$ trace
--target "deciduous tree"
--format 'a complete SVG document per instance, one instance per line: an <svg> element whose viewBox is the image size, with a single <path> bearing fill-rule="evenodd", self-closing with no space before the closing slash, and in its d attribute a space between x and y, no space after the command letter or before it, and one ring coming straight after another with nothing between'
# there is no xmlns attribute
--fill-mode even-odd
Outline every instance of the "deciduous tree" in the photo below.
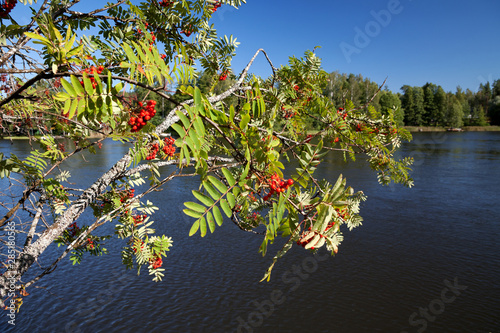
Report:
<svg viewBox="0 0 500 333"><path fill-rule="evenodd" d="M366 198L361 191L355 192L341 175L332 183L315 178L314 170L329 151L340 151L350 158L363 153L383 185L393 181L411 186L412 181L408 174L411 159L395 160L393 155L403 139L410 139L409 133L397 127L392 117L380 115L365 104L358 106L347 100L340 106L323 95L328 77L315 53L307 50L302 58L291 57L290 64L276 68L264 50L258 50L245 68L233 76L230 62L238 44L233 37L219 37L209 19L222 6L241 6L241 0L144 1L118 1L82 12L74 10L77 1L35 1L33 16L26 25L18 24L4 9L0 31L2 43L0 58L3 92L0 98L1 124L6 134L19 125L36 145L25 159L8 152L0 152L0 174L4 184L16 182L24 185L21 192L1 197L5 213L0 217L2 268L0 279L0 298L3 305L13 303L19 306L29 287L48 274L68 255L76 264L89 255L104 255L103 241L110 237L123 238L122 261L128 269L146 267L155 281L161 280L165 269L163 261L174 241L166 235L157 235L154 230L155 206L146 195L178 177L199 177L200 183L184 207L173 207L194 218L190 234L205 236L230 220L244 232L252 232L263 239L259 250L264 256L276 237L286 237L285 245L278 249L264 278L269 278L274 263L295 245L314 252L324 246L334 255L338 250L344 230L360 226L359 203ZM71 188L71 170L64 163L86 150L91 151L115 139L131 146L130 150L86 189ZM270 78L248 77L248 72L256 56L266 57L273 74ZM197 71L207 73L210 88L203 93L195 84ZM66 134L76 145L68 152L55 135L55 131ZM296 159L299 165L286 180L283 174L286 159ZM312 119L322 126L315 134L309 134L303 129ZM171 105L156 127L152 120L159 115L159 104ZM102 225L115 223L115 235L99 234ZM59 246L57 257L40 259L48 248ZM81 216L87 209L94 213L94 221L82 221ZM165 175L159 168L166 165L175 166L175 171ZM140 194L137 188L148 180L150 185ZM231 84L212 87L231 78Z"/></svg>

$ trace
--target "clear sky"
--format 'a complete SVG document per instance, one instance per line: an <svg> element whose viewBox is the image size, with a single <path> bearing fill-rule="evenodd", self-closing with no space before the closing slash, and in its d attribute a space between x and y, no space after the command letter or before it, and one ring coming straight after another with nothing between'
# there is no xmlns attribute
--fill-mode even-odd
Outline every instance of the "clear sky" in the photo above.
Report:
<svg viewBox="0 0 500 333"><path fill-rule="evenodd" d="M421 86L428 82L440 85L447 91L454 91L458 85L476 92L480 83L500 79L500 0L480 0L476 1L460 0L359 0L350 1L326 0L307 1L286 0L247 0L247 4L237 10L222 7L212 18L220 33L233 34L241 44L233 64L235 72L240 71L259 47L265 49L276 66L286 63L291 55L302 56L305 50L321 46L316 52L323 61L323 68L328 72L336 71L363 75L380 84L388 76L387 85L392 91L399 92L402 85ZM271 73L263 57L254 65L253 72L264 76Z"/></svg>
<svg viewBox="0 0 500 333"><path fill-rule="evenodd" d="M329 0L300 1L296 0L249 0L239 10L223 5L214 15L212 20L220 34L234 35L240 43L233 65L234 72L239 73L259 47L265 49L276 67L286 64L290 55L301 57L306 50L311 50L316 46L322 46L315 52L323 61L323 68L328 72L334 72L360 74L380 84L387 78L387 87L397 93L402 85L421 86L428 82L440 85L447 91L454 91L459 84L464 89L477 90L480 83L500 79L500 0L353 0L349 1ZM268 76L271 71L264 58L260 56L250 71L262 76ZM101 6L105 2L100 0L83 0L78 7L83 11Z"/></svg>

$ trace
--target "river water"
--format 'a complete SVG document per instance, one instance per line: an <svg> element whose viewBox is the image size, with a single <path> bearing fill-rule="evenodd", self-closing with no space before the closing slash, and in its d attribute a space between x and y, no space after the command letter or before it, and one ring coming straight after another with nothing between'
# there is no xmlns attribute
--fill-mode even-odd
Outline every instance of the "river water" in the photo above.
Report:
<svg viewBox="0 0 500 333"><path fill-rule="evenodd" d="M173 237L174 246L164 261L165 275L163 282L154 284L145 271L138 277L134 271L126 271L119 261L120 240L110 240L106 246L112 253L103 257L87 257L79 266L72 266L68 259L60 263L56 271L42 279L36 288L32 288L16 318L15 328L7 324L8 317L1 315L0 331L7 332L347 332L500 332L500 136L500 132L468 132L464 133L415 133L413 142L403 144L401 155L416 158L413 174L415 185L411 190L398 185L382 187L376 182L376 175L360 161L345 163L337 156L331 156L317 168L319 177L335 181L341 171L355 190L363 190L369 199L362 206L363 226L350 232L344 231L345 239L334 258L322 250L315 257L301 248L294 249L276 265L270 282L258 283L280 245L278 241L263 259L257 251L262 238L239 230L229 221L204 238L187 236L193 220L181 213L183 201L191 200L190 191L198 185L196 179L173 180L161 191L148 198L161 208L154 216L157 231ZM88 185L127 150L118 143L107 141L99 152L73 163L72 179L80 186ZM1 152L10 151L23 155L28 149L25 141L8 142L0 141ZM91 222L90 215L85 215L81 221ZM110 224L105 231L112 233L114 227Z"/></svg>

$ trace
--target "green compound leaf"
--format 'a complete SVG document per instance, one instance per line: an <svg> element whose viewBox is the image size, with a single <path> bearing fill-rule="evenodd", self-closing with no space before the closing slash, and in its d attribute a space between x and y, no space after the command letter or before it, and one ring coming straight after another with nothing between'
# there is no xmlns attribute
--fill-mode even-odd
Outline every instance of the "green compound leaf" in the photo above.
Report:
<svg viewBox="0 0 500 333"><path fill-rule="evenodd" d="M227 192L227 200L230 206L233 207L236 205L236 200L233 194L234 193L229 192L228 194Z"/></svg>
<svg viewBox="0 0 500 333"><path fill-rule="evenodd" d="M215 203L214 202L211 198L200 192L195 190L192 191L192 192L195 197L206 206L211 206Z"/></svg>
<svg viewBox="0 0 500 333"><path fill-rule="evenodd" d="M220 199L220 195L214 187L208 182L204 181L203 184L203 186L205 189L210 195L214 200L218 200Z"/></svg>
<svg viewBox="0 0 500 333"><path fill-rule="evenodd" d="M202 217L198 220L199 222L201 237L203 237L205 236L207 232L207 228L206 221L204 217Z"/></svg>
<svg viewBox="0 0 500 333"><path fill-rule="evenodd" d="M203 214L203 213L195 211L188 209L184 209L183 212L187 215L195 218L199 218L204 215Z"/></svg>
<svg viewBox="0 0 500 333"><path fill-rule="evenodd" d="M231 217L232 213L231 207L230 207L228 203L225 199L221 199L220 202L221 207L226 215L227 217Z"/></svg>
<svg viewBox="0 0 500 333"><path fill-rule="evenodd" d="M199 221L201 220L196 220L194 224L192 226L189 232L189 236L191 236L195 234L198 230L200 226L200 222Z"/></svg>
<svg viewBox="0 0 500 333"><path fill-rule="evenodd" d="M210 182L213 185L222 193L224 194L225 193L228 191L227 187L218 179L212 176L209 176L207 177Z"/></svg>
<svg viewBox="0 0 500 333"><path fill-rule="evenodd" d="M230 186L234 186L236 182L236 181L231 173L228 169L224 168L222 168L222 172L227 181Z"/></svg>
<svg viewBox="0 0 500 333"><path fill-rule="evenodd" d="M207 212L207 217L206 219L211 233L213 233L215 229L215 225L214 218L210 212Z"/></svg>
<svg viewBox="0 0 500 333"><path fill-rule="evenodd" d="M216 206L214 206L213 211L213 215L218 226L221 226L223 222L223 217L218 207Z"/></svg>
<svg viewBox="0 0 500 333"><path fill-rule="evenodd" d="M197 203L193 202L185 202L184 205L188 208L194 211L204 213L206 209L205 207Z"/></svg>

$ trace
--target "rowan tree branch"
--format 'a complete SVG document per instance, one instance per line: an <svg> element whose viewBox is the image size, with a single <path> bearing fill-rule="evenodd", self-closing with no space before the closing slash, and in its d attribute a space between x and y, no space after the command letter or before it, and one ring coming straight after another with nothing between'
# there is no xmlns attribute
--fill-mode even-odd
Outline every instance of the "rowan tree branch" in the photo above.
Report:
<svg viewBox="0 0 500 333"><path fill-rule="evenodd" d="M45 250L73 221L77 220L80 216L91 203L96 200L99 195L103 194L111 183L117 179L131 175L133 171L137 172L149 168L146 166L141 166L134 169L128 169L132 161L131 151L125 155L80 195L78 199L74 200L64 213L55 220L53 224L49 227L40 235L36 241L25 247L13 266L8 269L0 279L4 279L4 277L10 277L17 281L22 277L35 261ZM209 102L214 103L224 99L229 96L234 92L240 89L248 72L256 57L263 50L259 49L255 54L243 71L238 80L231 88L219 95L208 98ZM16 92L12 94L6 99L0 102L0 106L4 105L14 98L14 96L19 96L28 86L33 84L43 78L48 78L71 75L82 76L81 73L54 73L46 71L39 74L27 82ZM180 118L174 113L187 105L193 104L194 100L190 100L184 102L173 109L156 129L155 134L161 134ZM47 269L38 277L34 281L30 281L30 285L35 282L44 275L49 273L62 258L61 256ZM6 284L0 282L0 296L4 297L7 291ZM117 77L112 77L128 82L134 81L127 78ZM65 256L70 251L69 246L63 255ZM161 92L159 96L170 97ZM216 157L210 161L216 161ZM231 160L223 160L227 163ZM170 161L163 161L167 163Z"/></svg>

